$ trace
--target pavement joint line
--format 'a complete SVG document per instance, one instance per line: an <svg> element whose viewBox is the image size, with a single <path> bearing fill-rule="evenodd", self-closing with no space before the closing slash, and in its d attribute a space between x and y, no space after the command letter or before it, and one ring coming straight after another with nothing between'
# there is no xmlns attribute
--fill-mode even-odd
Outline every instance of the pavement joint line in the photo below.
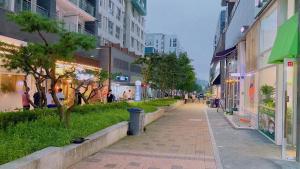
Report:
<svg viewBox="0 0 300 169"><path fill-rule="evenodd" d="M123 151L105 150L104 150L100 152L103 153L105 153L113 155L126 155L144 157L152 158L169 159L189 160L192 161L205 161L209 160L210 161L214 161L214 159L209 159L202 156L186 155L178 155L162 153L154 153L136 152L130 152L125 150Z"/></svg>
<svg viewBox="0 0 300 169"><path fill-rule="evenodd" d="M214 136L210 122L208 117L207 110L207 106L205 106L204 110L208 125L209 131L211 138L211 143L213 148L213 152L215 157L216 165L217 169L223 169L223 167L220 156L219 151L217 147L217 146Z"/></svg>

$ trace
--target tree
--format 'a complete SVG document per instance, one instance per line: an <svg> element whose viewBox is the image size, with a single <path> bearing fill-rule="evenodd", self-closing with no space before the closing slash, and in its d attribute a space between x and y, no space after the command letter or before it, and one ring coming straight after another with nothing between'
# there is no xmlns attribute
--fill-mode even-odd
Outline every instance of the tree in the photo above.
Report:
<svg viewBox="0 0 300 169"><path fill-rule="evenodd" d="M50 85L52 90L51 95L57 107L60 116L60 120L64 122L65 126L68 127L70 119L70 110L63 108L55 93L55 87L60 80L74 76L74 70L65 72L59 75L55 74L56 61L64 61L66 62L74 60L74 52L78 50L89 50L95 48L96 42L94 37L72 32L68 32L62 28L62 24L55 20L52 20L30 12L17 13L9 14L9 19L19 25L22 31L38 35L41 39L41 43L35 42L29 42L26 46L22 46L9 53L2 53L0 56L4 62L3 66L10 69L16 69L20 71L24 71L27 75L32 75L36 80L37 86L41 86L42 82L46 79L50 81ZM58 37L58 41L52 42L47 38L46 34L50 34ZM6 44L1 43L1 46L5 48Z"/></svg>
<svg viewBox="0 0 300 169"><path fill-rule="evenodd" d="M100 90L104 88L105 84L104 84L109 77L109 75L107 71L100 70L98 71L87 70L83 70L79 73L84 74L88 74L92 76L91 78L83 79L82 79L75 75L75 77L73 77L76 86L72 86L76 94L74 102L77 103L78 101L78 94L80 94L85 103L85 104L89 104L91 99L95 97ZM80 92L80 89L83 89L83 92Z"/></svg>
<svg viewBox="0 0 300 169"><path fill-rule="evenodd" d="M152 82L154 88L158 89L162 91L162 93L168 93L173 96L173 91L179 90L184 91L190 92L196 90L196 79L194 69L192 65L191 66L191 61L188 57L186 53L182 53L178 58L175 53L170 53L172 54L168 54L158 55L159 54L150 55L137 59L136 64L142 65L143 69L142 74L146 83Z"/></svg>

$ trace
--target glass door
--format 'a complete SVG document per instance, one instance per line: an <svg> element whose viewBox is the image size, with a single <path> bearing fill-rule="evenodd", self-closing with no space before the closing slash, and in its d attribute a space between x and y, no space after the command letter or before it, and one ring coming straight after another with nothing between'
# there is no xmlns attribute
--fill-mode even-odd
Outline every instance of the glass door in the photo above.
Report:
<svg viewBox="0 0 300 169"><path fill-rule="evenodd" d="M297 77L296 73L297 67L297 61L294 59L285 59L284 64L284 89L285 93L283 117L283 135L282 154L282 158L286 160L295 160L296 158L296 128L297 120L296 122L297 114L296 100L297 98Z"/></svg>

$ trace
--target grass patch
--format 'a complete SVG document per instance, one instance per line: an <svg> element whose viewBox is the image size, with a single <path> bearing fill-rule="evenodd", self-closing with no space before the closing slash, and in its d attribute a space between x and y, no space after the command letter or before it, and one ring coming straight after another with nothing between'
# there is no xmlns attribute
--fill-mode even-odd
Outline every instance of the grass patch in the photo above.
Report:
<svg viewBox="0 0 300 169"><path fill-rule="evenodd" d="M176 101L172 99L162 99L158 100L135 103L120 103L104 104L86 105L75 108L71 115L71 125L68 129L63 127L56 113L52 110L47 109L43 114L39 109L37 113L34 111L30 112L39 114L32 120L28 118L27 113L24 120L16 118L14 113L13 119L18 119L18 122L14 123L16 120L4 129L0 129L0 165L14 160L50 146L56 146L58 147L70 144L70 140L77 137L85 137L100 130L108 127L123 121L128 121L129 117L128 108L133 107L138 107L146 110L144 112L153 112L159 107L164 106L168 106ZM21 114L25 112L17 112Z"/></svg>

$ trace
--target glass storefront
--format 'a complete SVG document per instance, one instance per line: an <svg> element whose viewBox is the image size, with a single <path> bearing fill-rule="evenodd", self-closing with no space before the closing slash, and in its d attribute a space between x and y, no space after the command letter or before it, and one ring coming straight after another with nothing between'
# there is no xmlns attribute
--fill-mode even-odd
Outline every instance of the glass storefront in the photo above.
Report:
<svg viewBox="0 0 300 169"><path fill-rule="evenodd" d="M258 119L258 126L259 130L269 137L271 139L275 141L275 112L276 92L275 94L276 88L276 68L277 67L273 66L272 67L266 68L260 71L259 72L259 92Z"/></svg>

